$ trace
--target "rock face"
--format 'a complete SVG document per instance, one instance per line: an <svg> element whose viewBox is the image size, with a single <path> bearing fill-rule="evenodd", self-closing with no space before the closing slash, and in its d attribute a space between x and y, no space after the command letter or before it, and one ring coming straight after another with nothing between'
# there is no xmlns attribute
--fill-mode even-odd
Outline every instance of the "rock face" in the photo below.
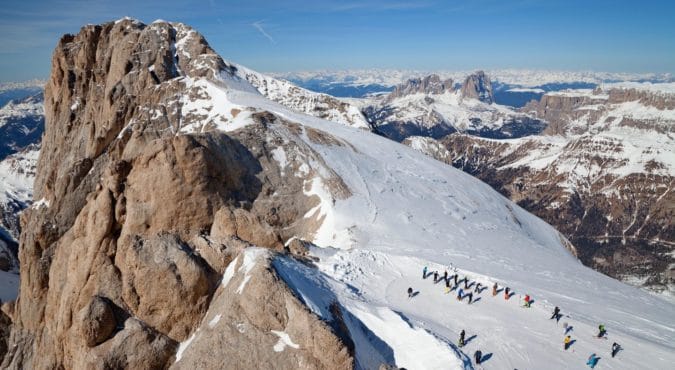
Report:
<svg viewBox="0 0 675 370"><path fill-rule="evenodd" d="M553 225L573 243L582 262L595 269L628 283L671 295L675 294L675 275L673 253L675 238L672 216L675 209L675 173L673 132L675 132L674 96L629 89L597 89L546 94L539 103L531 103L526 109L551 123L545 132L550 134L506 142L488 141L474 136L454 134L437 141L429 138L409 138L406 144L478 177L531 212Z"/></svg>
<svg viewBox="0 0 675 370"><path fill-rule="evenodd" d="M447 91L453 91L454 88L452 79L448 79L442 82L438 75L433 74L422 78L414 78L409 80L402 84L395 86L393 91L387 96L387 100L391 100L408 95L419 94L441 94Z"/></svg>
<svg viewBox="0 0 675 370"><path fill-rule="evenodd" d="M165 368L173 363L179 342L187 340L207 314L215 293L232 303L231 294L216 291L225 268L243 248L254 245L283 251L283 242L294 235L310 238L322 222L322 214L304 216L320 202L318 196L305 193L307 178L321 177L338 195L347 196L350 191L299 136L343 146L318 130L303 128L267 113L234 108L223 111L202 104L212 100L218 89L247 83L235 75L236 68L224 62L197 32L184 25L159 22L147 25L129 19L85 27L76 35L63 35L54 52L51 75L45 90L46 128L35 179L34 198L41 200L22 214L22 232L20 241L21 289L15 307L8 352L2 364L2 368L127 368L144 369ZM340 356L343 347L330 330L323 330L320 343L334 345L336 363L310 362L328 368L349 367L349 356ZM296 305L292 310L294 319L278 324L321 326L309 312ZM212 130L219 125L235 125L243 118L250 124L229 134ZM307 345L302 358L319 358L328 348ZM240 320L245 311L232 311L231 316ZM279 313L292 308L268 306ZM288 305L291 296L273 302ZM301 163L314 163L313 167L299 169Z"/></svg>
<svg viewBox="0 0 675 370"><path fill-rule="evenodd" d="M485 103L490 104L494 103L494 98L492 90L492 84L488 76L482 71L478 71L475 73L467 76L461 88L461 94L462 98L470 98L477 99Z"/></svg>
<svg viewBox="0 0 675 370"><path fill-rule="evenodd" d="M227 268L221 286L217 289L210 307L197 330L188 340L181 344L173 369L230 369L253 368L305 369L351 369L353 365L353 349L348 349L333 333L329 327L310 312L293 294L272 268L270 261L272 257L268 250L249 248L240 254Z"/></svg>

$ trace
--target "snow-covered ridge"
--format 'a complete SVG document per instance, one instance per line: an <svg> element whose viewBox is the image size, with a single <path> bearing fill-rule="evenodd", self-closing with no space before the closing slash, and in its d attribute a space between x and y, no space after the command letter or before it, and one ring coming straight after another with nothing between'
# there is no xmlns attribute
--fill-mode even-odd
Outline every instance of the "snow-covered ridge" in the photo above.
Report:
<svg viewBox="0 0 675 370"><path fill-rule="evenodd" d="M604 83L599 87L603 90L618 89L622 89L626 90L633 89L640 91L644 91L652 93L671 95L675 95L675 82L665 83L637 82L620 82L616 83Z"/></svg>
<svg viewBox="0 0 675 370"><path fill-rule="evenodd" d="M251 70L240 65L236 65L238 76L247 81L257 88L260 93L271 100L278 102L294 110L319 117L325 119L347 125L365 129L369 128L369 124L358 107L353 105L346 101L341 100L326 94L316 93L294 85L287 81L274 78Z"/></svg>
<svg viewBox="0 0 675 370"><path fill-rule="evenodd" d="M44 116L44 108L41 93L31 97L17 101L11 101L1 108L0 109L0 128L7 123L9 119L20 119L29 116Z"/></svg>

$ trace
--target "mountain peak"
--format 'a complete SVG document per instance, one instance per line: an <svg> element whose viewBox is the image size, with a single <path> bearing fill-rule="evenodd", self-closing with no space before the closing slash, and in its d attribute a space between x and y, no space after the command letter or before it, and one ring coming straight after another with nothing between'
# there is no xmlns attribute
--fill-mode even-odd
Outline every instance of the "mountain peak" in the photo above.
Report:
<svg viewBox="0 0 675 370"><path fill-rule="evenodd" d="M481 70L480 70L466 77L461 89L461 96L464 98L473 98L489 104L494 103L494 99L491 82L490 78Z"/></svg>

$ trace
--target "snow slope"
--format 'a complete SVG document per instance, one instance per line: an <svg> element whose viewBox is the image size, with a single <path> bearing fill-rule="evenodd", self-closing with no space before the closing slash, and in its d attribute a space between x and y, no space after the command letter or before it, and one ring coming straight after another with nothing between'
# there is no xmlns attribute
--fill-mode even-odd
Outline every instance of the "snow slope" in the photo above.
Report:
<svg viewBox="0 0 675 370"><path fill-rule="evenodd" d="M663 369L675 362L675 310L672 304L614 280L581 265L566 249L564 239L550 226L520 208L474 178L408 148L372 134L297 113L241 87L241 81L222 76L229 103L270 112L308 128L321 130L350 145L333 145L304 139L345 182L353 195L344 200L334 197L318 178L308 186L322 201L318 210L324 215L322 227L312 237L314 243L323 248L315 251L319 259L317 271L284 257L276 261L277 270L314 312L326 318L328 301L337 301L345 310L350 331L357 345L357 359L364 369L379 359L392 360L399 366L414 368L471 368L468 358L479 348L491 356L484 365L484 369L540 368L544 366L555 369L584 368L585 360L593 351L602 357L598 368L629 369L642 368ZM421 280L421 266L440 269L451 264L459 268L459 273L490 286L495 282L509 286L517 293L509 302L482 292L479 301L470 306L444 294L442 286ZM563 320L573 326L574 351L562 351L562 327L547 318L555 304L567 315ZM611 339L620 342L625 348L614 361L608 355L611 342L591 337L598 323L606 324ZM467 337L478 335L460 350L454 346L460 329L467 329ZM529 293L535 301L532 309L519 308L518 296ZM406 299L406 287L412 287L420 293L411 300Z"/></svg>

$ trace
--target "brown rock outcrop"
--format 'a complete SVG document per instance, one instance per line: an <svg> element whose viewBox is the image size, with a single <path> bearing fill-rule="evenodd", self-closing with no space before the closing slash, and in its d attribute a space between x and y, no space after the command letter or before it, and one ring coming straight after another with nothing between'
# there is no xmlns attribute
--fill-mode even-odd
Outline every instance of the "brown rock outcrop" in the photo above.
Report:
<svg viewBox="0 0 675 370"><path fill-rule="evenodd" d="M241 253L228 268L222 283L216 292L208 312L189 340L181 344L176 361L171 367L175 369L270 369L352 369L353 359L347 347L334 335L329 327L310 312L293 294L273 270L270 264L271 255L264 250L253 248Z"/></svg>
<svg viewBox="0 0 675 370"><path fill-rule="evenodd" d="M319 155L301 139L305 130L263 111L251 113L250 125L228 134L213 130L214 120L184 109L189 102L210 98L207 92L194 88L195 81L205 81L227 89L227 81L237 81L233 67L226 64L195 31L184 25L159 22L147 25L129 19L83 28L78 35L64 35L54 52L51 76L45 91L46 130L39 158L34 193L48 205L28 209L22 216L22 233L20 242L21 286L13 317L9 351L2 364L2 368L124 368L145 369L166 368L172 363L179 341L185 341L209 309L220 275L239 252L251 244L282 251L284 241L294 235L310 238L322 223L318 216L303 218L320 200L303 192L308 180L320 176L339 198L350 192L336 174L325 167ZM299 307L293 311L297 322L313 322L318 319ZM286 150L288 160L281 165L272 154L276 150ZM328 349L310 346L304 355L310 358ZM194 134L176 134L189 124L200 129ZM322 343L339 345L327 330ZM256 308L283 309L260 303ZM301 164L310 162L316 164L300 171ZM234 311L231 318L246 319L236 316L246 312ZM325 133L326 140L339 142Z"/></svg>

